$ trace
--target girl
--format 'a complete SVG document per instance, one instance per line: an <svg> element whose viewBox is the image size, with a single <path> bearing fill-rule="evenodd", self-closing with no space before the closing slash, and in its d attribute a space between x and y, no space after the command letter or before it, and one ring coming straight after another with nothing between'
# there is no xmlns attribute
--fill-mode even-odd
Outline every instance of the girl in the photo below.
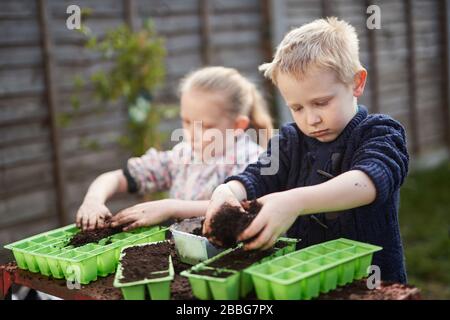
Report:
<svg viewBox="0 0 450 320"><path fill-rule="evenodd" d="M184 140L176 145L169 151L158 151L152 148L143 156L129 159L123 169L107 172L98 176L90 186L82 204L78 210L76 220L77 226L85 230L105 227L105 222L113 216L104 203L115 194L121 192L137 192L141 194L168 190L170 194L169 199L142 203L123 210L111 219L111 227L127 224L124 231L143 226L158 224L170 218L184 218L205 215L208 203L214 189L223 182L226 177L240 172L250 163L256 161L271 134L272 124L264 100L253 84L234 69L222 67L207 67L189 74L181 81L180 88L181 103L180 114L183 125ZM260 142L261 146L252 141L244 131L249 128L265 130L266 134ZM211 147L212 143L208 137L214 135L219 137L219 145L209 156L205 151ZM225 139L227 133L231 129L233 140Z"/></svg>

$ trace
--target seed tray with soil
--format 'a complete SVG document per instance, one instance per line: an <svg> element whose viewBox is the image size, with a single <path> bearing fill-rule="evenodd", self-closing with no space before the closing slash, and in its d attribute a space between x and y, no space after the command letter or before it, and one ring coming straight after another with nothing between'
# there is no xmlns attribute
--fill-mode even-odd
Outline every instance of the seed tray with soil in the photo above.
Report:
<svg viewBox="0 0 450 320"><path fill-rule="evenodd" d="M350 283L356 279L361 279L367 275L372 259L373 253L382 249L381 247L342 238L312 246L290 253L251 267L245 270L244 273L251 276L258 299L294 300L306 299L307 300L318 297L320 293L326 293L337 288Z"/></svg>
<svg viewBox="0 0 450 320"><path fill-rule="evenodd" d="M241 203L244 210L243 212L240 207L227 204L222 205L218 212L211 218L210 226L211 230L207 237L214 239L214 243L218 244L224 248L228 248L236 246L238 242L237 239L240 234L247 228L256 217L263 206L255 200L251 201L245 201ZM248 239L247 242L249 242L254 239Z"/></svg>
<svg viewBox="0 0 450 320"><path fill-rule="evenodd" d="M96 243L89 243L76 247L72 245L68 245L68 242L80 233L80 229L73 224L64 227L56 229L43 233L6 245L5 248L12 251L19 268L47 276L51 276L57 279L65 278L72 281L77 281L82 284L86 284L97 279L97 276L106 276L111 273L115 272L117 265L121 248L130 244L147 243L157 241L164 240L167 229L159 226L140 228L127 232L116 233L100 240Z"/></svg>
<svg viewBox="0 0 450 320"><path fill-rule="evenodd" d="M121 252L119 263L115 277L114 286L121 289L124 299L129 300L144 300L147 294L153 300L166 300L170 299L171 282L174 278L174 271L171 254L171 247L170 242L166 240L153 243L129 246L123 248Z"/></svg>
<svg viewBox="0 0 450 320"><path fill-rule="evenodd" d="M70 240L67 245L68 246L79 247L91 243L97 243L101 240L109 237L115 234L122 232L122 226L113 228L109 227L94 230L90 230L82 231L74 235Z"/></svg>
<svg viewBox="0 0 450 320"><path fill-rule="evenodd" d="M211 299L219 299L232 300L240 298L245 298L253 289L253 285L251 281L251 277L243 272L245 270L255 264L261 263L287 253L294 252L298 239L280 238L277 242L283 242L282 248L275 248L265 251L243 251L242 244L235 248L229 249L208 260L196 265L189 270L182 271L181 275L187 277L191 285L194 296L202 300ZM215 276L213 271L217 272L220 276ZM229 272L228 277L225 277L225 272Z"/></svg>
<svg viewBox="0 0 450 320"><path fill-rule="evenodd" d="M190 270L183 271L181 275L188 278L192 289L193 295L197 298L203 300L208 300L212 299L217 300L235 300L239 299L240 273L234 270L216 269L207 267L201 264L195 266Z"/></svg>
<svg viewBox="0 0 450 320"><path fill-rule="evenodd" d="M178 256L182 262L192 265L194 265L200 262L208 259L218 254L223 250L210 243L207 238L203 236L201 232L204 220L204 217L186 219L170 226L170 230L173 236Z"/></svg>

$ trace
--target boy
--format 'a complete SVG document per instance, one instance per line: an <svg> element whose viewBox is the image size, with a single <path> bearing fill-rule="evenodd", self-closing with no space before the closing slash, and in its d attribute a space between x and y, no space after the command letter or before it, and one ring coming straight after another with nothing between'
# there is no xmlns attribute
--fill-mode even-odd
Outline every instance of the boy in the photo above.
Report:
<svg viewBox="0 0 450 320"><path fill-rule="evenodd" d="M210 232L210 219L224 203L240 206L240 200L257 198L263 205L259 215L239 237L241 241L256 237L244 247L248 249L266 249L272 246L280 235L287 231L288 236L302 239L298 246L303 247L342 237L382 246L383 250L374 255L373 264L380 268L382 279L405 283L406 277L398 220L399 190L407 174L409 158L406 145L404 128L387 115L369 115L365 107L357 104L357 98L363 94L367 75L359 60L358 39L354 28L347 23L334 18L317 20L289 32L278 46L273 61L262 65L260 69L278 88L290 110L295 122L282 127L279 135L272 139L267 150L256 163L251 164L240 174L229 177L214 191L207 210L204 232ZM279 162L276 174L266 175L263 170L271 165L274 158Z"/></svg>

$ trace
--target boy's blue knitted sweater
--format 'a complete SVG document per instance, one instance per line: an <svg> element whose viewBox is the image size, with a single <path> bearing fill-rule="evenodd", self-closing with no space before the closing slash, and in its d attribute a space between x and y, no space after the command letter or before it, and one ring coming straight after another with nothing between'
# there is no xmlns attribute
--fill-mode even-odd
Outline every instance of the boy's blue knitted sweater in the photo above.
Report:
<svg viewBox="0 0 450 320"><path fill-rule="evenodd" d="M371 178L376 187L377 196L374 202L368 205L335 213L319 213L313 215L318 219L313 219L310 215L300 216L288 231L288 236L303 239L299 244L300 248L342 237L382 246L383 250L374 254L373 263L381 268L381 279L405 283L406 277L398 220L399 198L399 189L407 175L409 158L406 146L405 132L402 125L387 115L375 114L368 115L367 109L360 105L356 114L336 140L331 142L323 143L302 133L294 122L281 127L280 134L270 141L267 151L260 156L258 162L251 164L239 175L229 177L224 181L238 180L245 186L248 199L258 198L267 194L304 186L316 185L330 179L316 172L320 170L335 176L350 170L361 170ZM261 169L269 166L275 157L279 157L279 171L273 175L261 175ZM279 148L274 148L274 139L278 139Z"/></svg>

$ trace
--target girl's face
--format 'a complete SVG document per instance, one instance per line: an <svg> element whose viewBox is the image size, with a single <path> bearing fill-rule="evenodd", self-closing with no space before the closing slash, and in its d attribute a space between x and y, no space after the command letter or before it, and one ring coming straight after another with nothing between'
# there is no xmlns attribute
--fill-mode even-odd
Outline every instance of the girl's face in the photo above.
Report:
<svg viewBox="0 0 450 320"><path fill-rule="evenodd" d="M290 110L296 124L305 135L312 137L322 142L329 142L336 139L356 113L356 102L355 98L363 94L366 76L366 70L360 71L356 77L353 85L346 85L339 81L335 73L330 70L326 70L312 66L301 79L297 79L291 75L284 73L277 74L277 81L279 90Z"/></svg>
<svg viewBox="0 0 450 320"><path fill-rule="evenodd" d="M226 129L234 129L236 124L235 119L227 113L227 100L222 94L218 93L204 91L196 89L192 89L183 93L181 97L181 110L180 114L185 135L186 140L190 142L193 151L200 155L210 143L214 143L214 137L218 137L222 139L221 144L223 146L222 150L214 150L216 156L224 152L225 148Z"/></svg>

